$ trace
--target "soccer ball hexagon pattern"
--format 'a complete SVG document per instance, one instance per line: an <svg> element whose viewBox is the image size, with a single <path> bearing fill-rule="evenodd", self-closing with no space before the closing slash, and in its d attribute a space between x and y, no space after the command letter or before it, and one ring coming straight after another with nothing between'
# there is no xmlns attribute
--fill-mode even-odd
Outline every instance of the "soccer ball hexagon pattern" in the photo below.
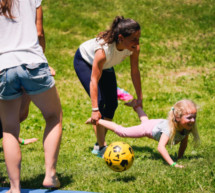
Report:
<svg viewBox="0 0 215 193"><path fill-rule="evenodd" d="M113 170L113 171L120 172L124 171L128 169L132 166L134 159L134 152L132 148L129 144L122 142L112 142L107 148L104 154L104 157L105 161L109 168Z"/></svg>

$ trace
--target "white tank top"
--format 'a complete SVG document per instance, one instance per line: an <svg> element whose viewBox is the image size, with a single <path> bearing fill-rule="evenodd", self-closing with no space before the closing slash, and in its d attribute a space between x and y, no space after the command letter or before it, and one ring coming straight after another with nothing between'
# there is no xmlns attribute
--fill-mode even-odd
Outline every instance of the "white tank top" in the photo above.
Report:
<svg viewBox="0 0 215 193"><path fill-rule="evenodd" d="M97 41L95 37L94 39L89 40L80 45L79 50L80 48L80 52L84 60L91 65L93 64L93 61L95 56L95 52L99 49L103 49L105 53L106 57L106 61L104 65L103 64L103 69L107 69L112 67L122 62L126 57L131 55L132 53L132 52L126 49L125 49L121 51L117 50L116 45L115 43L110 44L106 44L102 45L103 40L101 40Z"/></svg>

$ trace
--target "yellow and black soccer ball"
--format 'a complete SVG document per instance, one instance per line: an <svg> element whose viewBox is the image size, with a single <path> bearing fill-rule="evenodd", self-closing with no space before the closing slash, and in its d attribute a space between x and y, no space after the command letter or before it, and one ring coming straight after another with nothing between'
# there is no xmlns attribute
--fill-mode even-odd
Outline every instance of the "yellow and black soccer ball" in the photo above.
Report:
<svg viewBox="0 0 215 193"><path fill-rule="evenodd" d="M132 148L129 144L122 142L112 142L107 148L104 154L104 157L105 161L109 168L117 172L120 172L124 171L128 169L132 166L134 159L134 152Z"/></svg>

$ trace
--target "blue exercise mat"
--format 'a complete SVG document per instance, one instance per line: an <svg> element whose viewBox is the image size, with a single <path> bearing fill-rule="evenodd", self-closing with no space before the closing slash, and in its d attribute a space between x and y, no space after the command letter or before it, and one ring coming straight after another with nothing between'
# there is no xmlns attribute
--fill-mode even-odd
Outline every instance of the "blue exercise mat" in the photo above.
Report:
<svg viewBox="0 0 215 193"><path fill-rule="evenodd" d="M77 191L61 190L57 190L41 189L21 189L21 193L88 193L90 192L81 191ZM8 188L1 188L0 186L0 193L4 193L10 189Z"/></svg>

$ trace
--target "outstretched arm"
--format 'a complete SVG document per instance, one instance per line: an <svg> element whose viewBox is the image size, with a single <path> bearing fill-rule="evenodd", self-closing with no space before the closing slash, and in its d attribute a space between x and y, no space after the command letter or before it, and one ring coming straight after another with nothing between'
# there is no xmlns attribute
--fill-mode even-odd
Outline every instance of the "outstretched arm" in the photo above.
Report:
<svg viewBox="0 0 215 193"><path fill-rule="evenodd" d="M106 56L104 50L102 49L100 49L95 52L95 57L93 62L91 78L90 83L90 94L92 106L92 109L96 109L98 110L93 110L91 115L92 121L96 122L96 124L98 124L98 120L101 118L101 114L98 108L99 108L98 99L98 84L101 77L102 76L103 66L106 60Z"/></svg>
<svg viewBox="0 0 215 193"><path fill-rule="evenodd" d="M139 44L134 52L133 50L133 54L130 56L131 72L131 76L132 80L137 96L137 106L143 107L142 106L142 93L141 82L141 78L139 68L139 57L140 49Z"/></svg>
<svg viewBox="0 0 215 193"><path fill-rule="evenodd" d="M182 158L187 147L188 139L188 135L181 141L178 153L178 159Z"/></svg>
<svg viewBox="0 0 215 193"><path fill-rule="evenodd" d="M36 142L38 139L36 138L24 139L19 137L18 140L20 144L25 145Z"/></svg>
<svg viewBox="0 0 215 193"><path fill-rule="evenodd" d="M169 165L172 165L174 162L170 156L167 150L166 151L166 146L169 140L169 137L167 135L163 134L162 134L160 138L158 146L158 150L159 152L162 156L167 162ZM185 166L176 164L175 167L182 168Z"/></svg>

